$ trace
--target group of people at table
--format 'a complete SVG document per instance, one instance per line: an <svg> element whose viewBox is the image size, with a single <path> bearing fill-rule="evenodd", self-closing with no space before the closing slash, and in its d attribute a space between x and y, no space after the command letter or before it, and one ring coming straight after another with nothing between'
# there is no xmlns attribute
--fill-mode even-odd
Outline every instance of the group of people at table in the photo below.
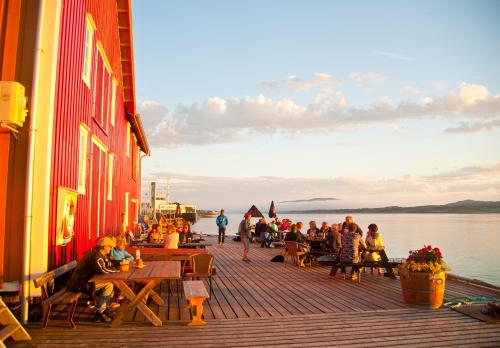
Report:
<svg viewBox="0 0 500 348"><path fill-rule="evenodd" d="M66 287L67 291L87 293L92 299L96 295L95 305L91 304L95 309L95 322L110 322L112 319L112 311L120 306L118 302L124 298L115 291L113 283L97 283L92 290L90 281L95 275L113 273L128 270L130 264L135 262L137 267L143 266L141 258L136 260L126 249L130 244L131 241L138 237L129 231L123 231L119 236L105 236L99 240L95 248L88 252L78 263ZM148 242L155 243L163 243L167 249L177 249L180 241L192 239L192 235L189 223L180 220L174 223L170 223L166 225L166 234L161 233L160 224L152 224L148 234Z"/></svg>
<svg viewBox="0 0 500 348"><path fill-rule="evenodd" d="M153 244L164 244L164 247L170 249L177 249L179 244L185 241L189 243L192 239L193 234L189 222L183 220L179 220L172 223L167 223L165 228L165 232L162 232L160 224L153 224L147 235L147 242Z"/></svg>
<svg viewBox="0 0 500 348"><path fill-rule="evenodd" d="M365 239L363 239L363 232L359 225L354 222L352 216L346 216L345 221L338 223L334 223L330 225L326 222L322 222L321 227L318 227L316 221L309 221L309 227L305 234L302 232L304 225L301 221L294 223L288 219L283 219L280 221L277 217L268 223L265 218L261 218L255 226L255 236L259 236L261 241L261 247L271 247L273 241L277 238L286 242L297 242L299 251L305 252L304 257L311 251L311 245L320 244L323 252L333 255L338 258L343 262L348 262L357 263L361 261L360 257L365 260L370 261L380 261L380 254L375 250L366 250L378 247L383 247L383 240L376 224L370 224ZM244 219L240 224L239 233L243 243L243 260L248 261L249 242L253 236L251 233L253 227L250 223L251 214L246 214ZM358 270L353 268L350 279L357 280L358 274ZM381 274L382 270L378 268L378 273ZM365 250L364 252L360 255L360 250ZM321 243L313 243L317 241ZM373 267L371 271L373 274Z"/></svg>

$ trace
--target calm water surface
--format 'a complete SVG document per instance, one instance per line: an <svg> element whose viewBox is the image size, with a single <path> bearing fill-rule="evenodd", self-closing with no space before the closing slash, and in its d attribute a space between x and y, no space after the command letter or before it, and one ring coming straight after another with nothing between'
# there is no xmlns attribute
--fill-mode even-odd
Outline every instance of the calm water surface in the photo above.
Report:
<svg viewBox="0 0 500 348"><path fill-rule="evenodd" d="M439 247L442 251L446 262L452 267L452 273L485 281L500 286L500 214L358 214L353 216L355 222L359 223L366 237L367 226L371 223L377 224L381 233L386 247L386 251L389 257L407 257L409 250L416 249L428 244ZM344 221L345 215L331 214L291 214L286 216L294 222L303 221L306 227L310 220L314 220L319 224L324 221L330 223ZM205 218L199 220L193 227L194 231L217 235L217 227L215 223L215 218ZM229 221L227 234L236 235L238 225L242 218L242 214L227 214ZM254 224L257 219L253 219Z"/></svg>

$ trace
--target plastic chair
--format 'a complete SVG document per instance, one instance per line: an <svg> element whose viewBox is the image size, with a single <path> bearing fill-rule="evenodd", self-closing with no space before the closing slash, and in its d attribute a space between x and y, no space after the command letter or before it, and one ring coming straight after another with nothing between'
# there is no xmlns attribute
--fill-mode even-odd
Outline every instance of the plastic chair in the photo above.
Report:
<svg viewBox="0 0 500 348"><path fill-rule="evenodd" d="M213 268L212 268L214 256L210 254L196 254L191 257L192 272L184 273L183 278L195 278L199 279L201 277L205 277L209 279L210 290L208 294L213 294L212 283Z"/></svg>

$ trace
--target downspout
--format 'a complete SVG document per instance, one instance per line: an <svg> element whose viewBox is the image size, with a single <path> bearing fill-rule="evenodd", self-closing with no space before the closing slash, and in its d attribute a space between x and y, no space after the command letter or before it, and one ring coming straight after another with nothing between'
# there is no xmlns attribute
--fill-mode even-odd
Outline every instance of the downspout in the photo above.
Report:
<svg viewBox="0 0 500 348"><path fill-rule="evenodd" d="M36 119L38 112L38 85L40 70L40 62L42 51L42 33L44 13L44 0L40 0L38 18L34 56L34 65L31 98L31 107L28 140L27 166L26 170L24 218L23 243L23 266L22 285L21 308L21 319L23 324L27 324L28 316L30 289L31 259L31 242L32 220L32 207L33 185L34 152L36 132Z"/></svg>

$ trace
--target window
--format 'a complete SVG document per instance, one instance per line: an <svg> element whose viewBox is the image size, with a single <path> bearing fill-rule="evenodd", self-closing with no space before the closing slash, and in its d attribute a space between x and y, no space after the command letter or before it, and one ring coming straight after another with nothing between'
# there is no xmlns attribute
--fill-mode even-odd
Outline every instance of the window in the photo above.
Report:
<svg viewBox="0 0 500 348"><path fill-rule="evenodd" d="M90 75L92 62L93 44L94 31L96 27L93 20L91 15L87 13L86 18L85 44L84 51L84 60L83 65L82 78L86 85L90 88Z"/></svg>
<svg viewBox="0 0 500 348"><path fill-rule="evenodd" d="M137 180L138 176L138 152L137 141L135 135L132 135L134 142L133 140L132 147L132 179Z"/></svg>
<svg viewBox="0 0 500 348"><path fill-rule="evenodd" d="M124 222L123 220L124 227L128 226L129 216L129 192L125 192L125 207L124 218Z"/></svg>
<svg viewBox="0 0 500 348"><path fill-rule="evenodd" d="M108 187L107 198L108 200L112 200L113 177L113 173L114 155L111 153L109 153L108 160L108 184L107 189Z"/></svg>
<svg viewBox="0 0 500 348"><path fill-rule="evenodd" d="M111 97L111 110L110 121L112 126L116 125L115 124L115 120L116 104L116 94L117 84L117 80L113 78L112 84Z"/></svg>
<svg viewBox="0 0 500 348"><path fill-rule="evenodd" d="M89 129L86 125L82 124L80 126L79 149L79 160L78 183L78 191L81 195L86 193L86 175L87 155L88 137Z"/></svg>
<svg viewBox="0 0 500 348"><path fill-rule="evenodd" d="M127 157L130 157L130 142L131 128L130 123L127 122L126 140L126 153Z"/></svg>
<svg viewBox="0 0 500 348"><path fill-rule="evenodd" d="M97 44L97 50L99 54L97 56L95 86L94 93L95 103L94 118L95 120L105 132L107 132L109 119L112 119L112 123L114 126L114 117L112 117L112 111L114 108L112 104L114 98L112 93L113 91L113 84L111 67L103 48L102 44L98 41Z"/></svg>

